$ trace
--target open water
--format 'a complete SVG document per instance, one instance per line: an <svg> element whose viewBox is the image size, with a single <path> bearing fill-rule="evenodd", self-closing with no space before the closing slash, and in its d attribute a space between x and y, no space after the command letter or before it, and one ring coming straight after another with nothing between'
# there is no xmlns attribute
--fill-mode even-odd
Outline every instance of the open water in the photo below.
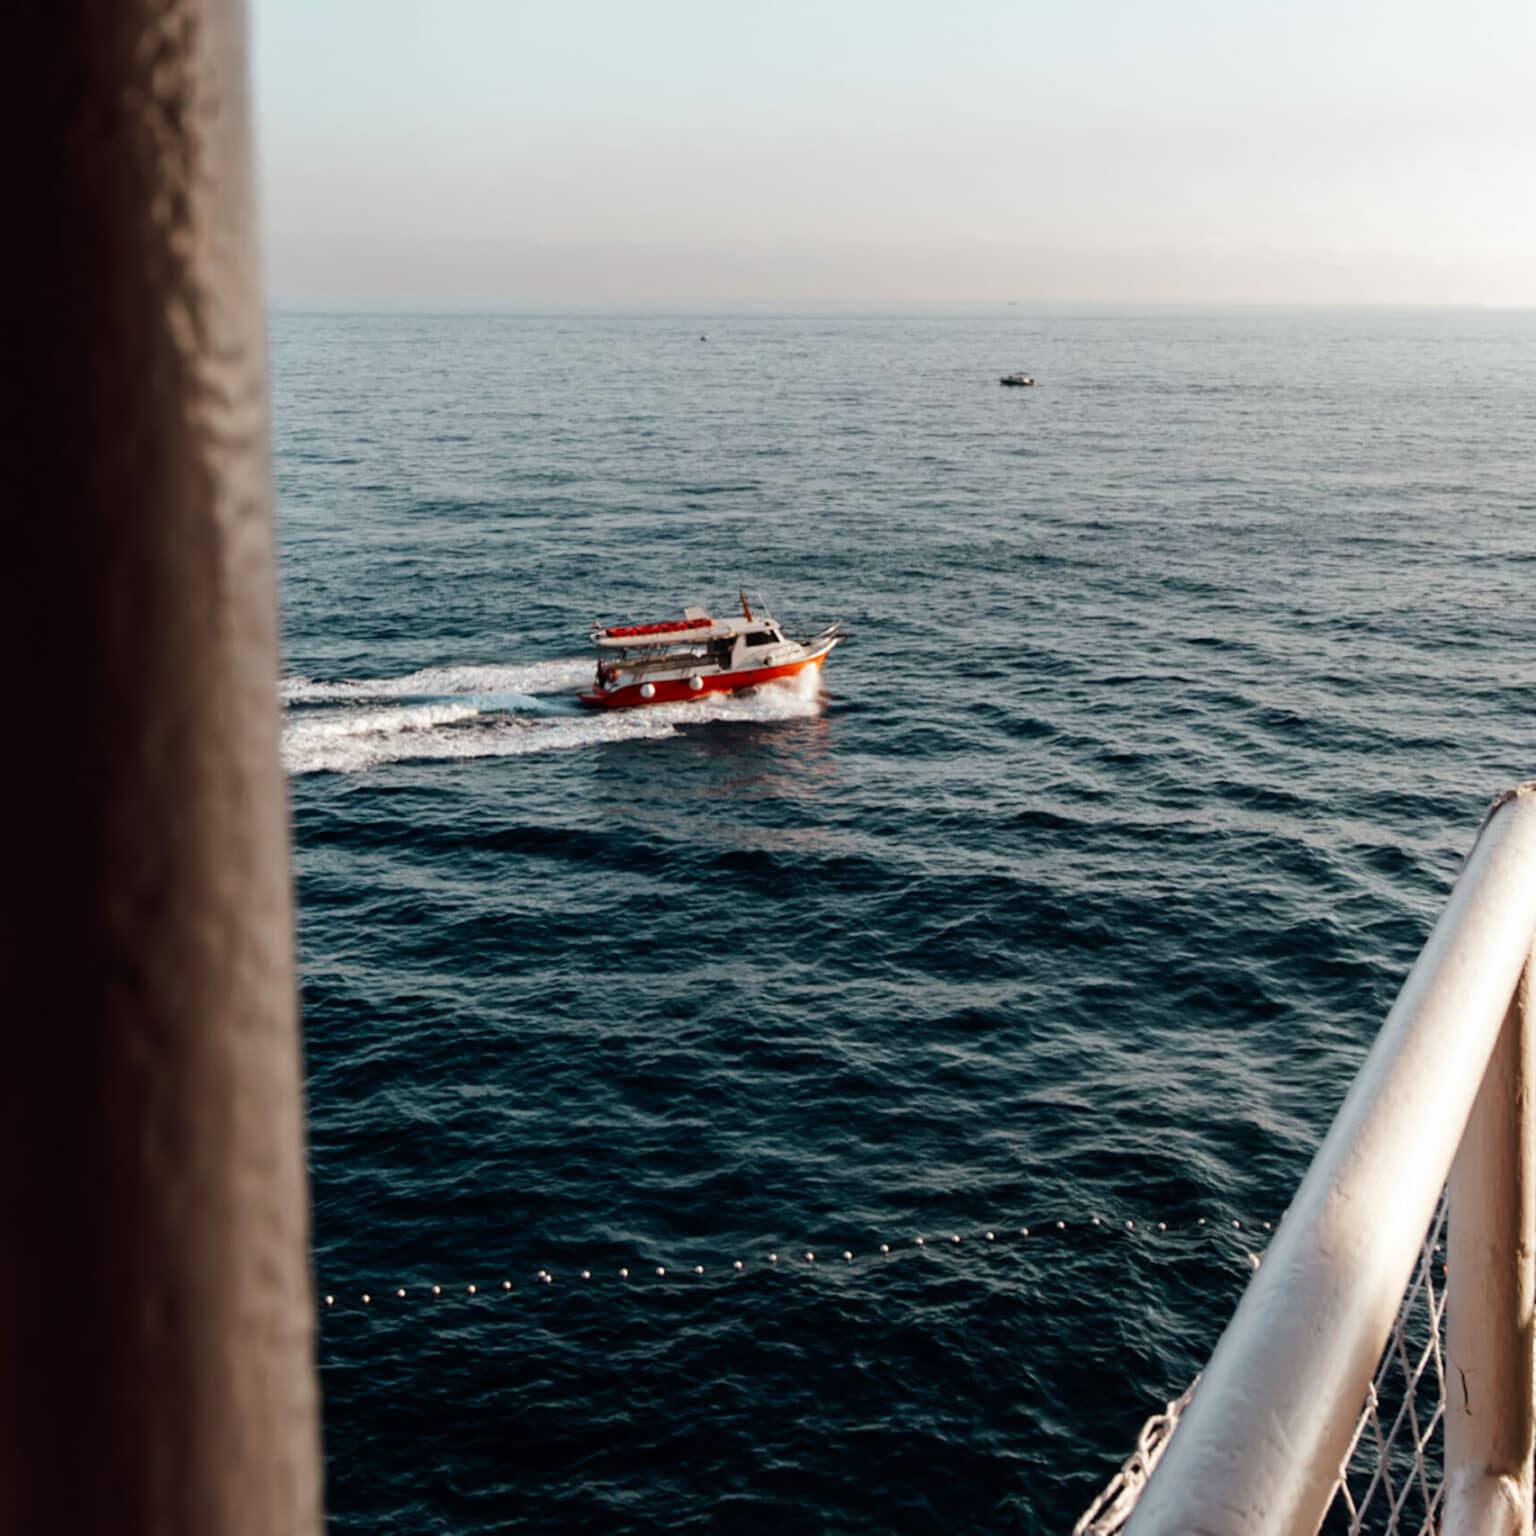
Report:
<svg viewBox="0 0 1536 1536"><path fill-rule="evenodd" d="M284 744L296 820L315 1223L330 1514L335 1533L1061 1531L1128 1451L1142 1418L1198 1370L1424 936L1492 793L1533 770L1536 315L1358 312L1047 312L1005 308L903 315L278 316L273 351L286 655ZM596 718L577 707L587 622L662 619L749 587L794 627L850 626L819 687ZM1037 374L1033 391L997 386L1017 366Z"/></svg>

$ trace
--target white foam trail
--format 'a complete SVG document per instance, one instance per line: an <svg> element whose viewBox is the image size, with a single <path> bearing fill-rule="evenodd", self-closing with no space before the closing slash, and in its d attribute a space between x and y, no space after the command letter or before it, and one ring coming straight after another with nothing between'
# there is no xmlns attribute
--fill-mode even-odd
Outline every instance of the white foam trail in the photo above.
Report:
<svg viewBox="0 0 1536 1536"><path fill-rule="evenodd" d="M425 705L421 706L332 712L301 716L285 723L282 739L282 754L285 767L291 772L303 772L367 760L380 745L439 731L444 727L475 718L480 711L472 705Z"/></svg>
<svg viewBox="0 0 1536 1536"><path fill-rule="evenodd" d="M819 675L813 669L793 679L765 686L748 694L710 695L697 701L592 713L567 718L527 717L499 711L486 712L473 705L430 705L395 708L352 709L294 716L285 726L282 746L284 765L292 775L322 772L358 773L387 763L517 756L631 740L663 740L676 734L679 727L716 721L765 722L813 717L820 709Z"/></svg>
<svg viewBox="0 0 1536 1536"><path fill-rule="evenodd" d="M443 697L459 694L542 694L572 690L591 680L594 663L589 656L512 666L467 665L429 668L395 678L315 680L300 676L282 679L279 692L284 703L341 703L371 699Z"/></svg>
<svg viewBox="0 0 1536 1536"><path fill-rule="evenodd" d="M290 726L291 733L297 737L321 740L425 730L475 717L480 711L474 704L429 705L319 713L296 718Z"/></svg>

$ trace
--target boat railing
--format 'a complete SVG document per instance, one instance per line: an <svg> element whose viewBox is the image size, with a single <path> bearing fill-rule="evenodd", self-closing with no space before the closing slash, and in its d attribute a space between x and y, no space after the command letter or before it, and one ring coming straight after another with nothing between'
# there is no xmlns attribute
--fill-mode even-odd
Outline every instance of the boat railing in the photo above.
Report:
<svg viewBox="0 0 1536 1536"><path fill-rule="evenodd" d="M803 632L792 633L786 630L781 630L786 639L807 649L816 649L834 639L842 643L846 643L848 636L839 620L821 628L813 633Z"/></svg>
<svg viewBox="0 0 1536 1536"><path fill-rule="evenodd" d="M1130 1536L1249 1536L1329 1530L1529 1533L1532 1529L1533 1299L1536 1295L1536 1121L1533 1117L1532 935L1536 935L1536 784L1525 784L1495 801L1438 920L1204 1371L1190 1391L1149 1422L1140 1447L1075 1529L1084 1536L1126 1529Z"/></svg>
<svg viewBox="0 0 1536 1536"><path fill-rule="evenodd" d="M696 645L685 648L681 647L674 650L652 648L636 653L620 652L615 659L604 658L603 665L617 667L630 676L673 670L693 664L706 665L715 659L708 647Z"/></svg>

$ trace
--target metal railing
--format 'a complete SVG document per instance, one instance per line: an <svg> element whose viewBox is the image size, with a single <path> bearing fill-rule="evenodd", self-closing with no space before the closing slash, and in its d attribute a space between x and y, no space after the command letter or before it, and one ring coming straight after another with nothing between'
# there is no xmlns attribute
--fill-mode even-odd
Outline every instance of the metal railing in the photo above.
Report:
<svg viewBox="0 0 1536 1536"><path fill-rule="evenodd" d="M1536 929L1536 783L1502 795L1489 812L1450 898L1190 1399L1175 1406L1145 1486L1118 1495L1129 1536L1254 1536L1318 1530L1375 1406L1374 1376L1387 1348L1403 1349L1398 1311L1417 1269L1421 1284L1438 1268L1444 1282L1443 1424L1443 1465L1421 1526L1451 1534L1531 1532L1533 1428L1533 1254L1536 1250L1533 1167L1532 947ZM1425 1237L1443 1190L1448 1189L1449 1218L1443 1266ZM1411 1436L1422 1479L1430 1438L1428 1431ZM1439 1313L1430 1305L1435 1367L1440 1372Z"/></svg>

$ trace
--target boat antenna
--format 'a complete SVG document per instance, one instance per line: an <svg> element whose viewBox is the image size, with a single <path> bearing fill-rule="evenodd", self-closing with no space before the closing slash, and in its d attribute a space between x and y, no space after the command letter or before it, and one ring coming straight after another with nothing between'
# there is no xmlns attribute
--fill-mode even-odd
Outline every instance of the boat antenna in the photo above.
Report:
<svg viewBox="0 0 1536 1536"><path fill-rule="evenodd" d="M752 622L754 617L747 598L745 591L741 590L739 594L742 607L745 618L748 622Z"/></svg>

